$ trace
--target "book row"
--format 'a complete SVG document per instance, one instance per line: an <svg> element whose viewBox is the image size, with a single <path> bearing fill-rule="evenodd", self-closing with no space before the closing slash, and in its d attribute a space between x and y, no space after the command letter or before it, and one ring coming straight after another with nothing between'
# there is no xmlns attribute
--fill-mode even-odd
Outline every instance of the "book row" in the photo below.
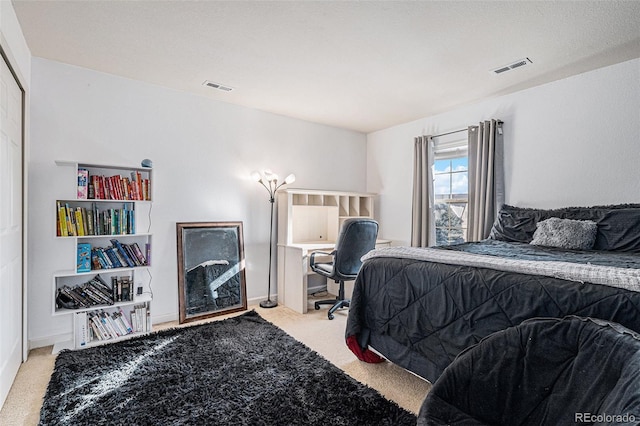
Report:
<svg viewBox="0 0 640 426"><path fill-rule="evenodd" d="M116 239L110 239L112 245L105 248L101 247L93 247L88 243L78 243L77 272L88 272L92 270L134 267L149 266L150 243L146 243L144 253L136 242L130 244L122 243Z"/></svg>
<svg viewBox="0 0 640 426"><path fill-rule="evenodd" d="M57 290L56 305L56 309L82 309L102 305L112 305L117 302L124 302L133 301L133 284L129 276L118 277L114 276L111 279L111 285L107 284L99 274L88 281L78 286L63 286Z"/></svg>
<svg viewBox="0 0 640 426"><path fill-rule="evenodd" d="M109 208L100 210L94 203L91 208L79 207L70 207L68 203L64 203L57 201L57 236L83 236L106 235L114 235L135 234L135 211L125 204L122 209Z"/></svg>
<svg viewBox="0 0 640 426"><path fill-rule="evenodd" d="M131 178L120 175L107 176L101 175L90 175L88 169L78 168L78 182L77 199L84 199L121 200L131 200L150 201L150 180L142 177L140 171L131 171Z"/></svg>
<svg viewBox="0 0 640 426"><path fill-rule="evenodd" d="M76 340L77 338L76 346L81 347L93 341L98 341L116 339L120 337L135 333L144 333L152 330L150 312L146 304L135 305L128 313L121 307L109 312L104 310L88 312L80 312L75 314L75 320Z"/></svg>

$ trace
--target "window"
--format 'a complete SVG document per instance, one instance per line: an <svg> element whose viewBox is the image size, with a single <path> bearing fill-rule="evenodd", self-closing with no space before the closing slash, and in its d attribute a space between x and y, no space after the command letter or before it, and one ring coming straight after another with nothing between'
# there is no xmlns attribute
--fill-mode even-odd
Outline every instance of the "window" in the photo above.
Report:
<svg viewBox="0 0 640 426"><path fill-rule="evenodd" d="M465 242L467 238L468 176L468 165L467 140L435 145L433 173L434 181L434 211L436 234L436 245L450 245Z"/></svg>

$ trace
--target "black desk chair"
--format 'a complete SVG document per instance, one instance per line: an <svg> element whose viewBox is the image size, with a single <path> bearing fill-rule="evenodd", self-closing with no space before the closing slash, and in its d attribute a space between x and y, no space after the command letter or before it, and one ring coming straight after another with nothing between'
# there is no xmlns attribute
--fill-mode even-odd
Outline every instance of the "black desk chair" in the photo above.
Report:
<svg viewBox="0 0 640 426"><path fill-rule="evenodd" d="M318 251L311 254L310 259L310 266L313 272L334 280L339 286L339 293L336 299L316 301L314 305L316 310L320 310L320 305L325 304L334 305L329 309L328 316L329 320L333 320L335 311L343 307L349 307L350 300L344 298L344 281L355 280L362 264L361 257L375 247L378 230L378 224L375 220L363 218L353 218L345 220L341 227L334 250L330 253ZM316 262L315 256L332 256L332 261L327 263Z"/></svg>

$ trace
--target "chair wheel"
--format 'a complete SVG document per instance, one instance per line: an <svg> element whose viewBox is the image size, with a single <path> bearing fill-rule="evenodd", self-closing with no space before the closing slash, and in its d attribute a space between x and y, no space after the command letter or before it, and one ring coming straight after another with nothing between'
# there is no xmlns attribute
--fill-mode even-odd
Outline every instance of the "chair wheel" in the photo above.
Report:
<svg viewBox="0 0 640 426"><path fill-rule="evenodd" d="M319 310L320 308L320 306L316 303L314 304L315 310Z"/></svg>
<svg viewBox="0 0 640 426"><path fill-rule="evenodd" d="M334 315L332 314L328 314L328 318L329 320L333 320L334 319Z"/></svg>

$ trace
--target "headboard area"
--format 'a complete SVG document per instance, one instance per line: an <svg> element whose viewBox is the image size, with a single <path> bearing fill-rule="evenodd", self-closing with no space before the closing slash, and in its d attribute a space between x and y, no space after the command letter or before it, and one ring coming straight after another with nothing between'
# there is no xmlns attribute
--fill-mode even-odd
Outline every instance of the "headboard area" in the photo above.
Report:
<svg viewBox="0 0 640 426"><path fill-rule="evenodd" d="M595 222L598 226L593 250L640 253L640 204L620 204L616 205L585 207L571 207L556 209L544 209L522 208L503 204L490 233L489 239L513 242L531 243L539 222L552 218L556 218Z"/></svg>

